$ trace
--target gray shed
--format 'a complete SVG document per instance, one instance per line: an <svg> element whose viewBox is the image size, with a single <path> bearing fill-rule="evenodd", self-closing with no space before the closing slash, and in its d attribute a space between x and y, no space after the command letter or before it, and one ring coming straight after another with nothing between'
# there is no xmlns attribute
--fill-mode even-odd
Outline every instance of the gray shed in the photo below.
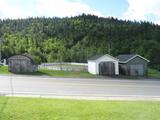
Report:
<svg viewBox="0 0 160 120"><path fill-rule="evenodd" d="M13 73L27 73L36 72L38 67L36 63L35 63L30 55L24 54L26 55L16 55L9 58L8 59L8 63L9 71Z"/></svg>
<svg viewBox="0 0 160 120"><path fill-rule="evenodd" d="M124 54L126 55L121 55L117 56L117 59L119 59L119 68L120 74L126 75L139 76L144 76L148 74L148 62L150 62L150 61L143 57L139 55L129 54Z"/></svg>

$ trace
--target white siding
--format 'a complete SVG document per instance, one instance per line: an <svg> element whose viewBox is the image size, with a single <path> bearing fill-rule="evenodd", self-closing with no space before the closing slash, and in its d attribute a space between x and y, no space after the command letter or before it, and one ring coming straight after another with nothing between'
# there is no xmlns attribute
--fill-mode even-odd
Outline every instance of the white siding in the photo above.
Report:
<svg viewBox="0 0 160 120"><path fill-rule="evenodd" d="M92 74L97 74L96 71L96 62L92 61L88 61L88 72Z"/></svg>

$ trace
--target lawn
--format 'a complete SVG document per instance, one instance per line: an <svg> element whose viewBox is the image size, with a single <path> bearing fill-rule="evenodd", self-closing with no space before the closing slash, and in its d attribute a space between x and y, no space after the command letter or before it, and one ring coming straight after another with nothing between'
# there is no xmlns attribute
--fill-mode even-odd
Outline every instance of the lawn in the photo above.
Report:
<svg viewBox="0 0 160 120"><path fill-rule="evenodd" d="M160 72L154 69L149 69L149 71L148 76L151 77L160 79Z"/></svg>
<svg viewBox="0 0 160 120"><path fill-rule="evenodd" d="M8 69L9 68L5 66L1 66L0 64L0 74L9 74Z"/></svg>
<svg viewBox="0 0 160 120"><path fill-rule="evenodd" d="M62 77L73 77L88 78L95 78L96 76L97 75L93 75L87 72L79 71L80 72L70 71L61 71L51 70L43 69L39 69L39 71L31 74L34 75L45 75L49 76Z"/></svg>
<svg viewBox="0 0 160 120"><path fill-rule="evenodd" d="M160 102L142 101L97 101L77 100L54 99L30 98L24 98L4 97L0 97L0 120L159 120L160 116Z"/></svg>

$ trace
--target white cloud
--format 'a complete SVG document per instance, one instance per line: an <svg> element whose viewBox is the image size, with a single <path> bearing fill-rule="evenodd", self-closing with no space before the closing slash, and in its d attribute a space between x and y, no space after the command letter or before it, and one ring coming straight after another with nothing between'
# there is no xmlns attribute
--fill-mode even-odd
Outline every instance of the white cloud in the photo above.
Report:
<svg viewBox="0 0 160 120"><path fill-rule="evenodd" d="M124 13L123 18L123 19L136 20L148 20L147 16L151 15L156 16L157 19L158 17L158 20L153 20L152 22L156 23L160 23L157 21L160 21L160 0L128 0L128 4L129 4L128 10Z"/></svg>
<svg viewBox="0 0 160 120"><path fill-rule="evenodd" d="M94 14L99 16L103 16L102 15L99 11L92 10L88 5L78 2L69 2L69 0L37 0L36 10L38 10L38 13L41 15L50 15L62 17L69 16L73 16L78 15L83 13L87 13Z"/></svg>
<svg viewBox="0 0 160 120"><path fill-rule="evenodd" d="M10 1L12 0L0 0L0 18L4 19L5 18L22 18L31 17L31 16L35 17L39 16L40 17L42 16L51 17L55 16L60 17L72 16L79 15L83 13L90 14L98 15L99 16L103 16L101 13L101 12L91 9L90 6L87 5L79 1L75 2L72 2L68 0L36 0L32 6L32 8L28 6L25 7L27 8L23 8L20 4L12 4ZM28 2L31 1L33 0L28 0Z"/></svg>
<svg viewBox="0 0 160 120"><path fill-rule="evenodd" d="M17 7L13 6L11 6L8 2L4 0L0 0L0 14L1 16L0 17L3 18L6 16L6 17L10 17L9 16L14 18L15 17L21 14L19 13L21 12L17 12L19 11ZM12 14L17 13L14 15Z"/></svg>

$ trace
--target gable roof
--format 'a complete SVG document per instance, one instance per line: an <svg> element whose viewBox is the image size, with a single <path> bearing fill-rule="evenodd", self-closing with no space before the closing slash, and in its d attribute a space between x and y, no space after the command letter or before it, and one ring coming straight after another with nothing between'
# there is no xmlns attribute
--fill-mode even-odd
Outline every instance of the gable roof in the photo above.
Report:
<svg viewBox="0 0 160 120"><path fill-rule="evenodd" d="M119 55L115 58L119 59L119 62L122 63L126 63L135 58L135 57L139 57L144 60L148 62L150 62L150 61L143 57L139 55L135 54L121 54L123 55Z"/></svg>
<svg viewBox="0 0 160 120"><path fill-rule="evenodd" d="M88 59L90 62L90 60L93 61L97 60L104 56L106 56L116 60L119 61L118 59L108 54L104 54L106 55L96 55Z"/></svg>
<svg viewBox="0 0 160 120"><path fill-rule="evenodd" d="M87 60L96 60L105 55L96 55L94 56L93 56Z"/></svg>
<svg viewBox="0 0 160 120"><path fill-rule="evenodd" d="M115 58L119 59L119 61L123 61L124 62L130 59L136 55L134 54L122 54L124 55L119 55Z"/></svg>

